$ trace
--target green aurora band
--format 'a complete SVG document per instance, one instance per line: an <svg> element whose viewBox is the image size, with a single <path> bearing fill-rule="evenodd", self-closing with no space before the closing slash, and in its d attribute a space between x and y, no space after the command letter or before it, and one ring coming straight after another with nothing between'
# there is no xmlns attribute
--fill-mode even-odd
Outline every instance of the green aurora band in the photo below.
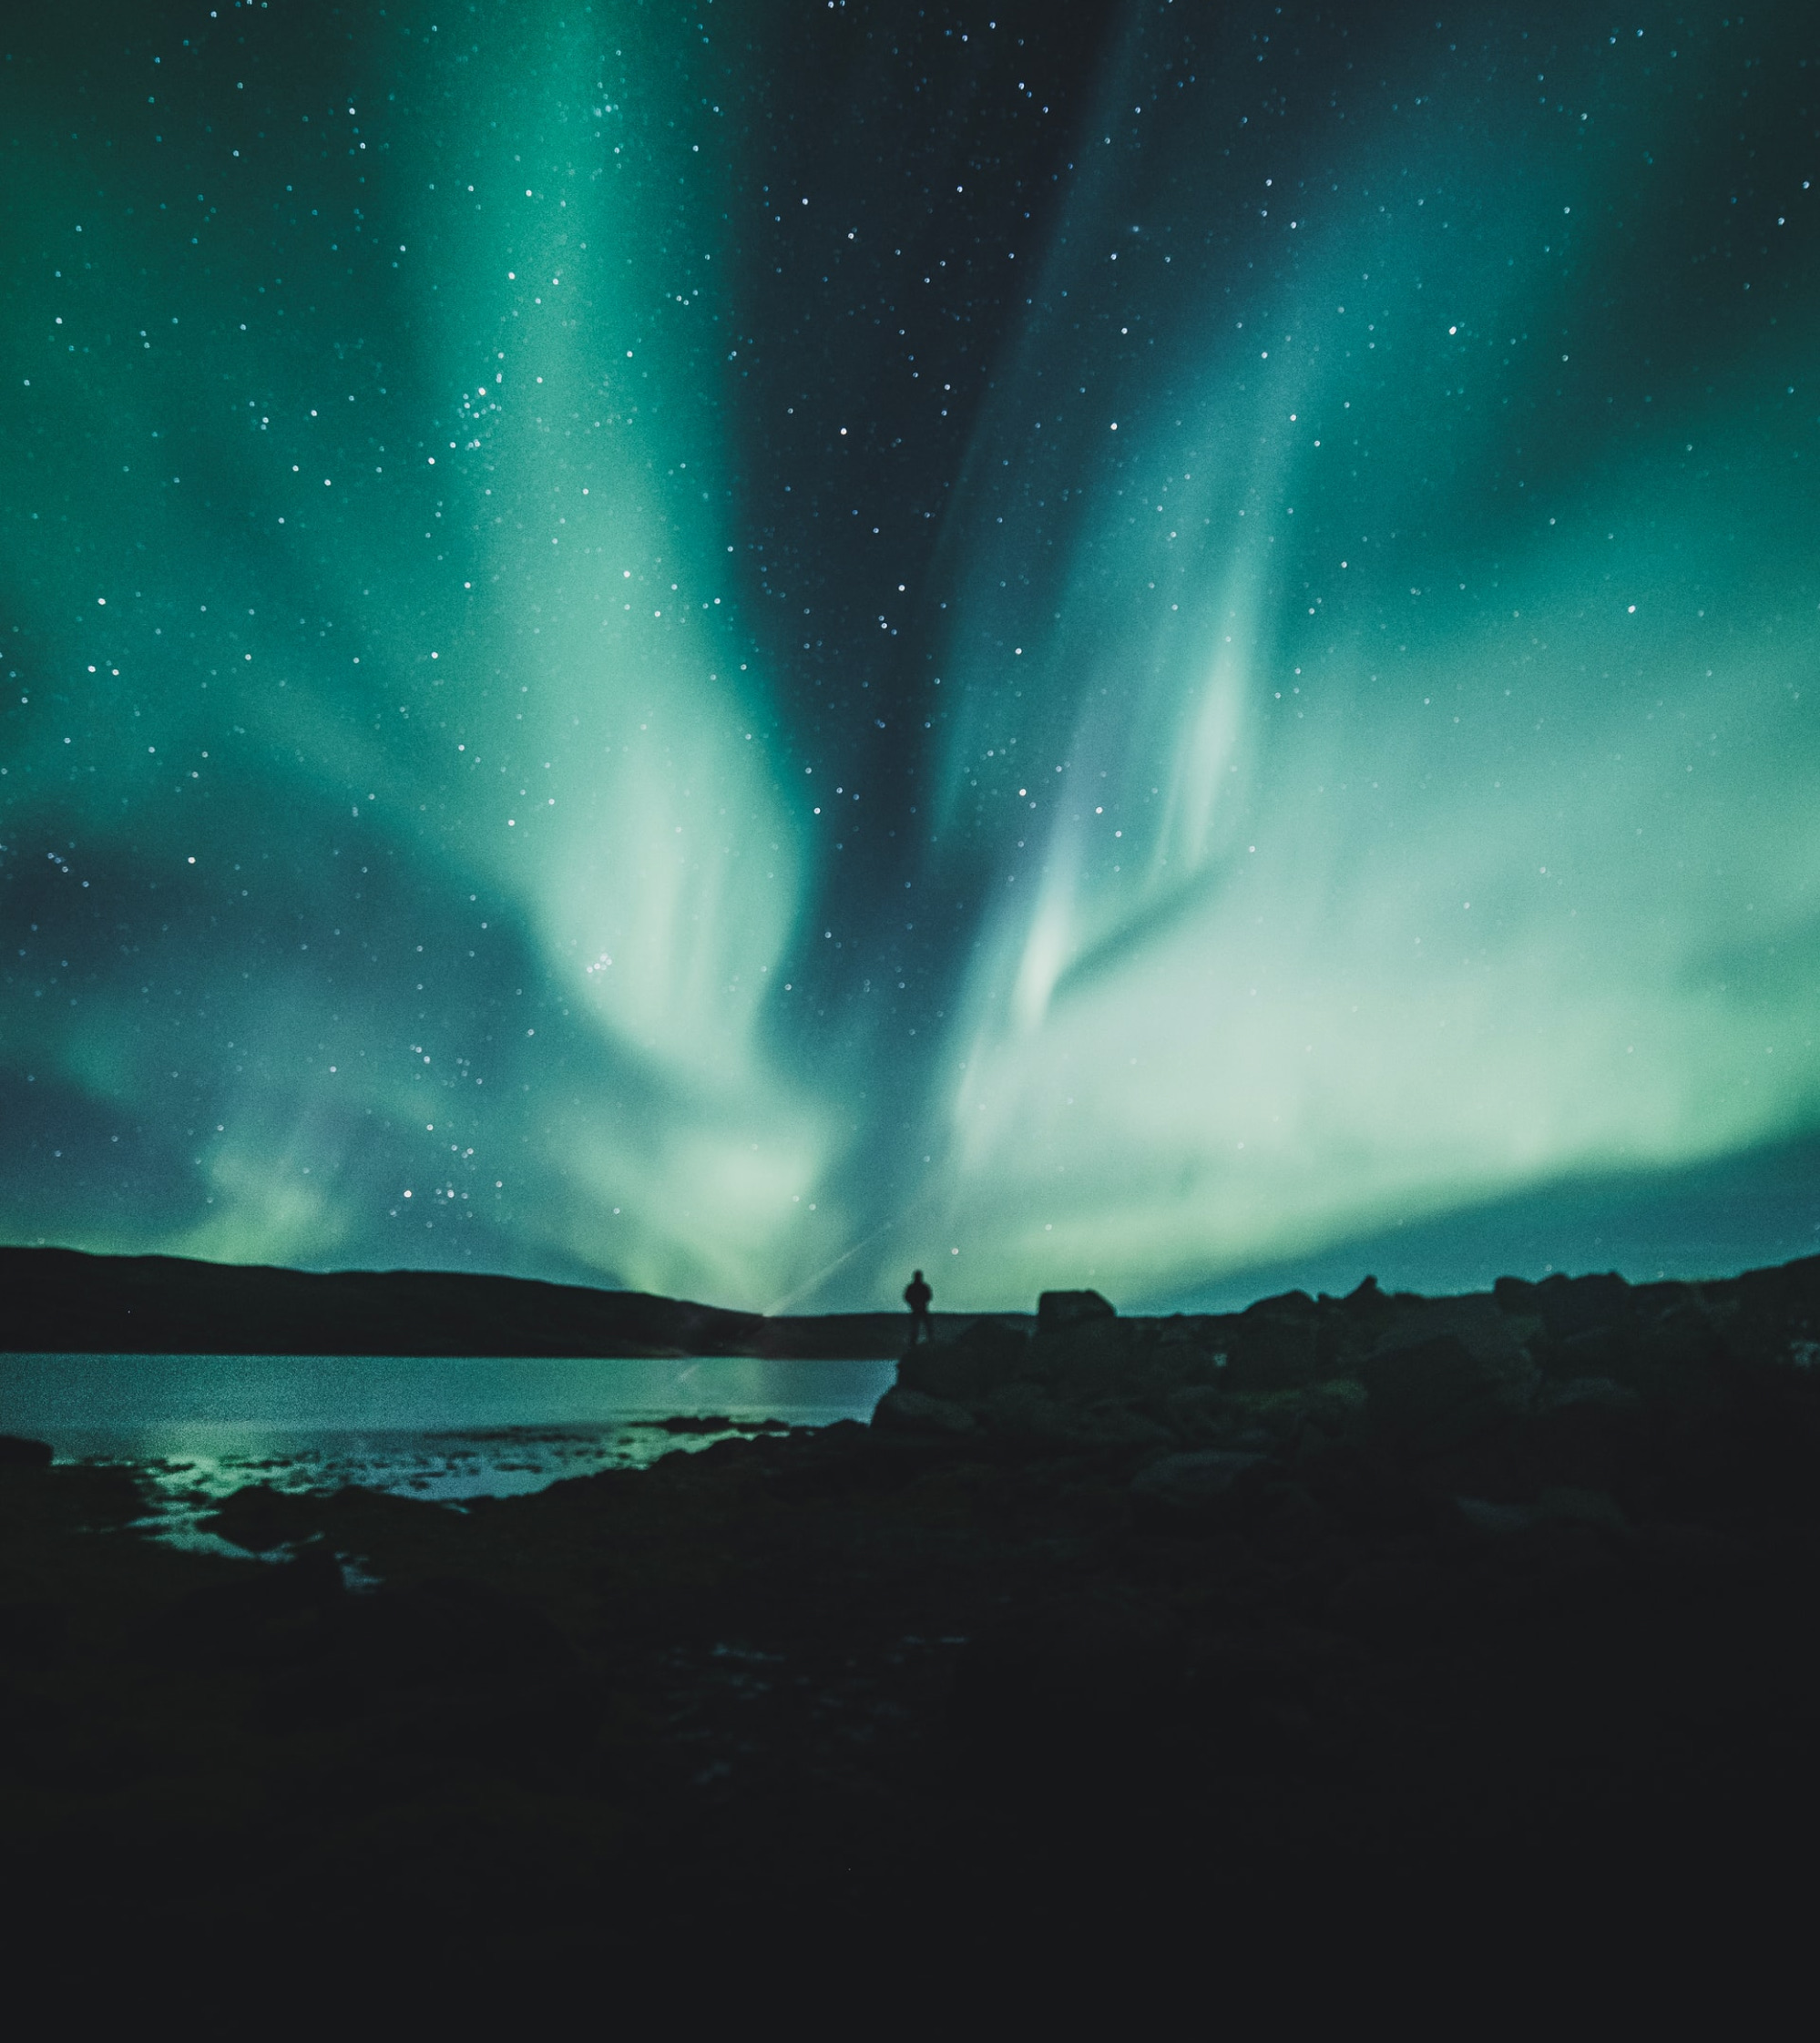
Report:
<svg viewBox="0 0 1820 2043"><path fill-rule="evenodd" d="M5 418L0 1081L13 1133L0 1200L6 1238L294 1263L492 1266L769 1307L884 1302L921 1262L947 1305L1007 1304L1085 1280L1135 1305L1573 1182L1671 1175L1820 1129L1816 983L1820 158L1798 9L1736 33L1648 10L1622 27L1554 31L1499 13L1305 58L1296 119L1256 77L1250 17L1186 62L1174 14L1134 9L1058 156L1058 177L904 623L921 664L877 671L861 719L904 751L841 756L755 589L748 547L761 453L747 370L763 315L752 232L767 70L787 56L764 10L530 5L366 12L346 46L287 81L267 8L122 37L91 79L61 46L5 66L12 177ZM890 763L915 842L862 866L832 819Z"/></svg>

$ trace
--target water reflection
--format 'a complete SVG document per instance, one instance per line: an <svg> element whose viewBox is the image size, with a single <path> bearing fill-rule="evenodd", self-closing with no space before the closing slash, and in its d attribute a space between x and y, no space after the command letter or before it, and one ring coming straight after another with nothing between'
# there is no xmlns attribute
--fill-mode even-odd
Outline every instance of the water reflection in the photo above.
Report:
<svg viewBox="0 0 1820 2043"><path fill-rule="evenodd" d="M781 1362L742 1358L652 1360L0 1354L0 1428L49 1441L59 1459L128 1463L148 1477L164 1536L200 1541L194 1520L224 1495L252 1482L287 1490L333 1490L350 1484L458 1506L470 1497L529 1493L560 1478L635 1466L739 1434L866 1417L894 1374L891 1362Z"/></svg>

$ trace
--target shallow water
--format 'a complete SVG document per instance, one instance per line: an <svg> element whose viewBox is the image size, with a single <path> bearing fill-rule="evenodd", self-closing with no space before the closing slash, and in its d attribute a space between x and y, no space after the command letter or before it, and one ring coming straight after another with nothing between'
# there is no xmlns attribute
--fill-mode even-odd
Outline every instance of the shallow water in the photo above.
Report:
<svg viewBox="0 0 1820 2043"><path fill-rule="evenodd" d="M744 1358L637 1359L0 1354L0 1430L49 1441L58 1459L130 1464L147 1476L165 1529L180 1537L213 1499L253 1481L297 1490L332 1490L349 1483L454 1504L470 1496L524 1494L564 1477L648 1463L665 1452L694 1448L766 1421L810 1426L867 1417L895 1374L890 1361L778 1362ZM654 1422L713 1415L731 1422L717 1431L671 1435Z"/></svg>

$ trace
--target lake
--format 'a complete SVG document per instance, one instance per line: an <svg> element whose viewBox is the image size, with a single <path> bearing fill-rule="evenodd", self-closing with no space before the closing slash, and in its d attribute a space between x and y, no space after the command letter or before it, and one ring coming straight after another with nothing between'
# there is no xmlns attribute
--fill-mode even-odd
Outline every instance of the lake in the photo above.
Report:
<svg viewBox="0 0 1820 2043"><path fill-rule="evenodd" d="M866 1418L895 1374L892 1361L768 1361L746 1358L629 1359L179 1355L0 1354L0 1430L49 1441L58 1459L128 1462L144 1470L168 1531L177 1535L214 1499L246 1483L266 1482L285 1489L333 1489L350 1483L445 1502L533 1491L563 1477L638 1465L772 1421L794 1426ZM730 1423L717 1430L671 1435L659 1421L715 1415Z"/></svg>

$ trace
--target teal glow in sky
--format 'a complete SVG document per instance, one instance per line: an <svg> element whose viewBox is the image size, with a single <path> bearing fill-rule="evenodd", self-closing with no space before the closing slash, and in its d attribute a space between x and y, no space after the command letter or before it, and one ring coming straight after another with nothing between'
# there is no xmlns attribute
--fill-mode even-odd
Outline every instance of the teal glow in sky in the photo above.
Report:
<svg viewBox="0 0 1820 2043"><path fill-rule="evenodd" d="M1243 1294L1253 1278L1477 1283L1501 1267L1711 1268L1818 1248L1816 987L1820 120L1800 9L1728 25L1490 12L1347 28L1294 10L1108 9L1065 50L1039 10L832 9L811 27L719 3L688 15L600 5L343 10L331 36L296 6L100 10L14 38L0 69L11 155L0 517L0 1058L6 1238L323 1266L441 1264L583 1278L755 1306L886 1303L919 1262L946 1304L1024 1303L1042 1285L1091 1282L1127 1304Z"/></svg>

